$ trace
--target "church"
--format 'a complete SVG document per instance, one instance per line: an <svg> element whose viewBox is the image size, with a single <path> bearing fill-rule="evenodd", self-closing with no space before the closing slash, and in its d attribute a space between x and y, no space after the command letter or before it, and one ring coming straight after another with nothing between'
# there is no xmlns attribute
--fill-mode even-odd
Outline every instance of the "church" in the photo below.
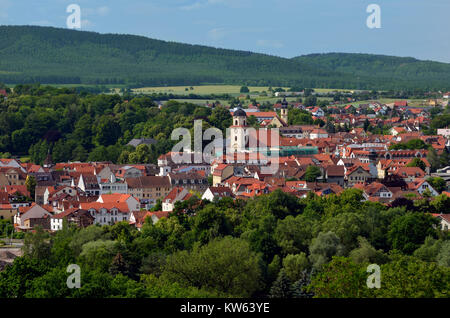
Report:
<svg viewBox="0 0 450 318"><path fill-rule="evenodd" d="M258 115L266 116L267 112L247 112L239 106L232 114L232 125L228 128L230 129L229 138L226 144L228 154L229 153L263 154L280 156L287 155L309 155L318 153L317 147L281 146L282 137L277 129L272 129L268 127L279 128L288 126L288 103L284 98L281 109L281 117L275 112L270 112L272 115L269 125L262 125L265 119L259 122L263 129L256 129L248 125L248 117L254 115L258 120Z"/></svg>
<svg viewBox="0 0 450 318"><path fill-rule="evenodd" d="M288 126L288 103L284 97L284 99L281 104L281 116L278 115L277 112L273 111L266 112L252 111L242 109L241 105L238 106L238 109L240 109L245 113L247 117L254 116L257 120L261 127L268 127L266 128L272 127L279 128ZM231 112L231 116L235 116L234 112Z"/></svg>
<svg viewBox="0 0 450 318"><path fill-rule="evenodd" d="M232 125L230 127L230 141L228 145L232 150L232 152L257 152L261 148L266 148L266 147L272 151L279 151L279 146L280 136L278 132L273 131L268 127L275 128L286 127L288 122L288 103L285 98L282 103L281 114L281 119L276 112L247 112L241 108L241 105L232 113L233 119ZM258 121L263 128L267 127L268 129L255 129L248 126L248 116L255 116ZM264 123L268 123L265 126Z"/></svg>

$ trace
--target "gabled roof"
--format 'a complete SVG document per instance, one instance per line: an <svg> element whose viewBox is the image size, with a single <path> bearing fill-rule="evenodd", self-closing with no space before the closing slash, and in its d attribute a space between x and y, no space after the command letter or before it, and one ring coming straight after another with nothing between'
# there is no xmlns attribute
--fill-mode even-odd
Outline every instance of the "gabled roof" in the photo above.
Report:
<svg viewBox="0 0 450 318"><path fill-rule="evenodd" d="M223 197L227 196L232 197L233 195L231 189L228 187L219 186L215 187L209 187L209 189L215 197Z"/></svg>
<svg viewBox="0 0 450 318"><path fill-rule="evenodd" d="M20 193L21 194L25 196L30 196L30 192L27 190L27 186L25 185L7 185L3 188L8 192L9 195L15 195Z"/></svg>
<svg viewBox="0 0 450 318"><path fill-rule="evenodd" d="M106 209L109 213L112 209L116 208L119 212L125 213L129 213L130 212L127 203L123 202L118 202L120 203L114 202L103 203L101 202L87 202L85 203L80 203L80 207L81 209L90 210L92 209L98 211L102 209Z"/></svg>
<svg viewBox="0 0 450 318"><path fill-rule="evenodd" d="M172 203L183 191L187 193L185 195L183 198L179 198L182 200L187 196L190 194L182 187L174 187L168 194L164 199L163 202Z"/></svg>
<svg viewBox="0 0 450 318"><path fill-rule="evenodd" d="M349 175L353 173L359 169L361 169L370 174L370 168L369 164L359 163L357 163L347 169L346 175Z"/></svg>
<svg viewBox="0 0 450 318"><path fill-rule="evenodd" d="M135 220L135 222L130 222L130 224L134 224L137 228L141 228L145 221L145 219L149 217L152 218L160 219L164 217L168 217L169 213L170 212L162 211L156 211L152 212L148 211L135 211L137 212L132 212L132 214Z"/></svg>
<svg viewBox="0 0 450 318"><path fill-rule="evenodd" d="M390 190L384 185L378 182L372 182L374 183L366 184L357 184L353 187L363 190L366 195L370 197L371 197L378 193L379 191L390 192Z"/></svg>
<svg viewBox="0 0 450 318"><path fill-rule="evenodd" d="M101 194L98 200L99 202L103 201L105 203L112 203L117 202L115 203L125 202L130 198L134 198L129 194L123 194L115 193L111 194Z"/></svg>
<svg viewBox="0 0 450 318"><path fill-rule="evenodd" d="M243 109L244 115L245 113L247 117L251 116L255 116L257 118L272 118L277 116L277 113L275 112L250 112L246 113ZM231 115L234 116L239 110L235 112L231 112ZM240 114L242 113L238 113ZM238 116L237 114L236 116ZM240 116L242 115L238 115Z"/></svg>
<svg viewBox="0 0 450 318"><path fill-rule="evenodd" d="M423 178L425 177L425 173L421 168L417 167L408 167L404 166L402 167L398 167L398 169L393 173L398 175L404 178L408 177Z"/></svg>
<svg viewBox="0 0 450 318"><path fill-rule="evenodd" d="M80 213L89 216L90 218L94 218L87 212L89 211L77 208L69 208L63 212L52 216L51 218L56 219L62 219L69 216Z"/></svg>
<svg viewBox="0 0 450 318"><path fill-rule="evenodd" d="M129 188L145 188L164 187L166 188L171 186L169 179L169 177L165 176L144 176L142 177L132 178L128 178L125 180L128 185Z"/></svg>
<svg viewBox="0 0 450 318"><path fill-rule="evenodd" d="M413 181L408 183L408 188L413 190L417 190L423 183L428 182L423 178L417 178Z"/></svg>
<svg viewBox="0 0 450 318"><path fill-rule="evenodd" d="M342 165L330 165L326 167L326 173L328 177L344 177L345 173L345 167Z"/></svg>

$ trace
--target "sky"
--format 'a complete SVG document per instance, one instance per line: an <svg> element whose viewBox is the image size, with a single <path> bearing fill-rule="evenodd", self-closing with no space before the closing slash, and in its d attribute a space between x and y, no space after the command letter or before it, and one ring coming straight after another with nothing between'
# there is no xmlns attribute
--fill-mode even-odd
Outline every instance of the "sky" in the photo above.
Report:
<svg viewBox="0 0 450 318"><path fill-rule="evenodd" d="M81 9L81 30L105 33L136 34L163 40L264 53L288 58L311 53L344 52L351 53L368 53L401 56L409 56L425 60L432 60L450 63L450 0L67 0L0 0L0 25L36 25L66 28L66 21L70 13L65 12L69 4L78 4ZM369 4L377 4L380 9L381 28L369 28L366 22L371 13L366 11Z"/></svg>

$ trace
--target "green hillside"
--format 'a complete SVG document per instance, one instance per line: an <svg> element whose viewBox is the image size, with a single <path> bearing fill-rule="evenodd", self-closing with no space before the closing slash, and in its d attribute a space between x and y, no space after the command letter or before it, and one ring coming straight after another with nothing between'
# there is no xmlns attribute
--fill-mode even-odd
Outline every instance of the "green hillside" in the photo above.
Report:
<svg viewBox="0 0 450 318"><path fill-rule="evenodd" d="M341 53L328 53L324 54L313 54L296 57L292 59L301 63L306 63L312 67L317 67L324 68L330 72L337 72L351 75L363 78L368 76L376 78L383 78L389 82L400 82L405 83L407 87L441 87L448 88L450 84L450 64L431 61L424 61L409 57L398 57L382 55Z"/></svg>
<svg viewBox="0 0 450 318"><path fill-rule="evenodd" d="M220 49L210 47L169 42L131 35L103 34L48 27L26 26L0 26L0 81L8 83L27 83L34 82L58 84L123 84L137 86L196 85L208 83L225 84L243 84L259 86L293 86L331 88L385 89L394 88L447 88L450 84L449 64L430 62L423 62L411 59L371 56L364 58L360 55L346 54L330 58L325 55L312 55L289 59L243 51ZM378 61L390 60L399 67L388 69L389 61L380 71Z"/></svg>

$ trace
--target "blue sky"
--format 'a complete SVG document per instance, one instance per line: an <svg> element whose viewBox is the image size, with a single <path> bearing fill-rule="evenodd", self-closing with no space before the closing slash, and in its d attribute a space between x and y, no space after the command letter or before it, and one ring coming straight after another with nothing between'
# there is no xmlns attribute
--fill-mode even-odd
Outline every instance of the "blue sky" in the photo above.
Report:
<svg viewBox="0 0 450 318"><path fill-rule="evenodd" d="M78 4L81 8L82 30L110 33L135 34L164 40L259 52L286 57L290 57L311 53L338 52L371 53L401 56L408 56L445 62L450 62L450 0L444 0L67 0L42 0L38 1L20 0L0 0L0 25L38 25L60 27L66 27L66 8L70 3ZM367 6L373 3L381 7L381 29L369 29L366 25L366 20L369 15L366 11Z"/></svg>

